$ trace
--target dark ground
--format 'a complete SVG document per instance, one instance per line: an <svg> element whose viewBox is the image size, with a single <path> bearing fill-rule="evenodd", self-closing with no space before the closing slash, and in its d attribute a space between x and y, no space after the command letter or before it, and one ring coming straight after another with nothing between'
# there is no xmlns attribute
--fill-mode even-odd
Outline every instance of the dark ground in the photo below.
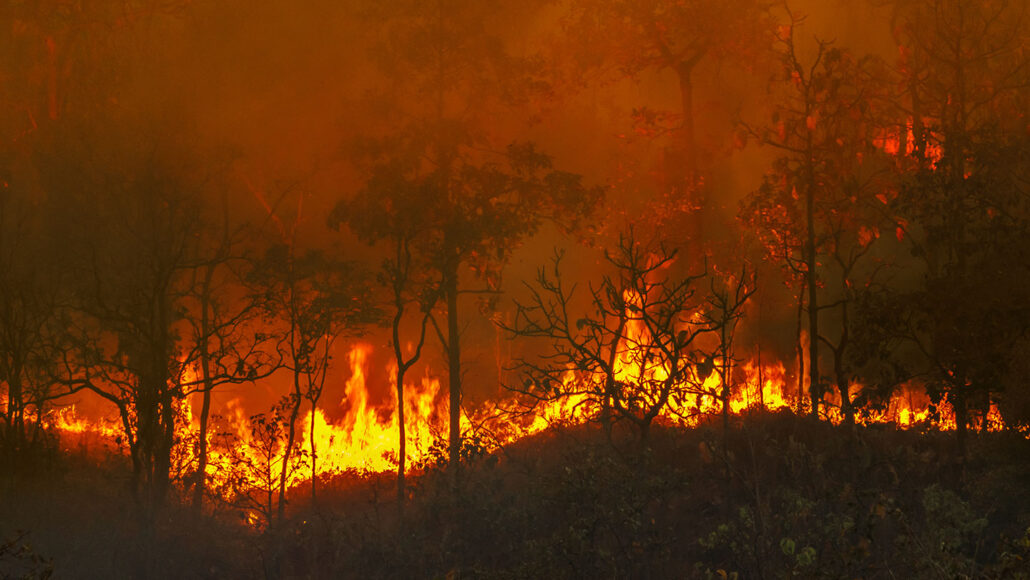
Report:
<svg viewBox="0 0 1030 580"><path fill-rule="evenodd" d="M995 433L972 437L967 462L958 462L952 433L897 431L885 426L850 429L811 422L786 413L746 418L725 434L720 427L653 429L649 446L642 446L627 435L610 445L594 427L562 428L518 442L500 453L473 458L466 468L461 498L455 499L445 473L431 468L411 480L412 491L400 526L391 477L340 476L326 482L314 506L299 489L288 522L269 530L256 530L230 514L197 516L186 508L172 507L159 517L150 543L145 543L130 491L127 466L116 457L101 462L74 452L54 455L27 473L0 476L0 577L94 578L138 577L179 578L953 578L1030 578L1030 442L1017 434Z"/></svg>

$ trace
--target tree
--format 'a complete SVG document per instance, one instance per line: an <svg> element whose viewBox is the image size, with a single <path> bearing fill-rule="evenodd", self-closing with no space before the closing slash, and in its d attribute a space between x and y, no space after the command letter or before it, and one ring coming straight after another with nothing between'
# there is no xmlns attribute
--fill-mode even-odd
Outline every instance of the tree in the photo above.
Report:
<svg viewBox="0 0 1030 580"><path fill-rule="evenodd" d="M900 67L907 89L901 104L913 123L913 147L898 148L906 181L889 206L915 260L924 273L922 284L916 290L904 289L898 295L903 305L904 335L923 355L916 372L925 377L932 398L945 398L954 407L960 453L964 455L966 434L973 411L984 413L1008 364L1005 357L1025 329L1025 304L1017 287L1026 276L1025 236L1027 231L1025 115L1030 68L1024 49L1028 38L1026 6L1011 2L982 3L965 0L921 0L895 5L896 38L903 49Z"/></svg>
<svg viewBox="0 0 1030 580"><path fill-rule="evenodd" d="M240 422L227 424L217 435L213 445L221 452L221 460L218 496L229 501L232 506L251 516L250 522L255 523L257 514L267 527L278 521L278 498L279 483L284 471L289 479L304 469L307 455L299 439L288 452L286 445L287 427L291 410L295 406L293 393L289 393L274 404L267 413L260 413Z"/></svg>
<svg viewBox="0 0 1030 580"><path fill-rule="evenodd" d="M755 274L745 263L739 275L720 280L715 277L709 278L710 288L701 319L703 326L710 331L718 333L718 340L715 352L710 354L706 358L719 373L721 388L719 396L721 403L724 431L728 431L731 393L734 361L733 356L733 348L734 336L737 324L744 316L743 308L757 289Z"/></svg>
<svg viewBox="0 0 1030 580"><path fill-rule="evenodd" d="M877 0L891 6L891 25L899 56L897 65L898 75L904 90L895 102L904 116L899 133L904 138L898 152L915 161L915 168L930 169L943 154L954 170L963 163L963 149L973 144L971 133L986 124L999 123L1008 131L1022 131L1020 112L1026 105L1026 89L1030 66L1025 55L1027 12L1024 4L1007 0L988 3L969 0Z"/></svg>
<svg viewBox="0 0 1030 580"><path fill-rule="evenodd" d="M973 415L985 416L992 399L1001 391L1008 370L1016 358L1015 349L1025 337L1030 309L1022 289L1030 277L1030 260L1024 244L1030 227L1024 166L1030 147L1024 136L1004 137L1003 143L992 139L972 145L963 164L968 174L956 179L943 169L923 172L904 188L896 203L900 214L908 221L912 252L925 266L925 278L919 288L901 294L904 336L923 356L915 371L926 379L928 391L935 402L945 398L954 408L960 454L964 454L967 428Z"/></svg>
<svg viewBox="0 0 1030 580"><path fill-rule="evenodd" d="M129 35L112 33L112 29L127 33L133 26L123 20L125 3L113 2L103 6L72 3L39 5L18 2L0 8L0 68L6 81L0 91L0 210L3 231L0 249L3 273L0 329L1 373L6 392L4 439L15 449L26 444L26 413L34 412L33 440L40 432L46 404L67 391L56 379L61 353L67 350L64 315L67 285L47 248L46 224L50 216L33 166L39 156L47 155L48 140L60 134L66 112L100 112L113 98L120 56L132 52L115 46ZM175 7L175 2L158 6L149 6L135 14L142 20ZM112 83L94 82L101 76ZM67 249L59 247L58 256Z"/></svg>
<svg viewBox="0 0 1030 580"><path fill-rule="evenodd" d="M870 207L878 199L886 199L884 174L889 166L877 160L878 151L872 146L882 88L874 81L881 68L874 58L857 59L825 42L816 40L815 56L806 64L796 41L796 30L803 19L789 13L791 20L779 40L784 76L789 90L772 114L772 124L761 129L745 125L745 131L782 152L762 187L746 200L740 216L757 231L770 256L780 261L788 275L801 282L798 313L807 308L807 370L812 415L818 417L823 395L823 383L819 366L819 346L822 341L834 352L838 388L846 418L853 421L849 392L849 381L843 363L848 341L848 302L858 261L867 254L869 245L878 237L878 225L884 221ZM828 306L841 308L841 322L836 343L820 328L820 312ZM841 294L825 302L819 298L829 279L838 279Z"/></svg>
<svg viewBox="0 0 1030 580"><path fill-rule="evenodd" d="M251 274L255 290L261 294L261 303L270 326L279 329L276 338L276 348L283 368L290 373L292 390L289 397L283 465L289 465L297 437L296 426L302 403L306 400L310 405L311 498L315 497L317 468L314 432L317 404L323 392L335 342L340 335L360 333L363 324L374 322L376 311L368 304L368 288L362 271L355 264L331 258L317 250L300 251L295 246L295 239L289 243L270 246ZM284 466L279 478L277 513L279 522L285 517L288 471Z"/></svg>
<svg viewBox="0 0 1030 580"><path fill-rule="evenodd" d="M209 425L213 390L220 385L252 382L268 377L281 366L282 360L270 352L271 335L255 327L261 322L261 296L245 290L248 262L235 255L239 236L244 230L230 231L227 208L223 206L223 222L220 228L210 228L204 232L204 248L184 302L193 315L187 318L190 329L188 338L192 344L183 361L184 366L195 368L198 375L193 385L185 385L184 396L197 392L202 396L197 439L197 465L194 477L193 508L201 509L206 488L209 444Z"/></svg>
<svg viewBox="0 0 1030 580"><path fill-rule="evenodd" d="M59 248L58 266L67 273L68 308L63 309L70 347L60 353L61 383L73 390L88 389L112 404L118 411L133 467L133 485L150 547L155 517L165 505L172 481L173 453L190 418L183 414L183 403L188 394L228 382L241 383L268 372L257 335L230 329L215 304L230 302L230 295L214 296L218 289L213 273L208 287L203 284L213 263L210 233L218 231L204 202L219 168L197 164L192 151L174 140L182 135L162 133L159 138L137 119L126 117L96 119L99 125L67 123L66 130L56 134L54 150L39 154L38 161L51 217L48 236Z"/></svg>
<svg viewBox="0 0 1030 580"><path fill-rule="evenodd" d="M83 162L89 157L71 152L45 169L51 176L50 190L58 210L62 239L72 240L66 266L72 273L78 348L69 382L89 389L118 407L133 463L134 482L147 518L163 504L169 485L169 473L178 417L177 402L183 398L184 367L178 326L186 315L181 305L199 256L195 235L202 230L198 200L186 175L166 157L142 155L114 148L94 153L97 163ZM153 147L140 149L153 154Z"/></svg>
<svg viewBox="0 0 1030 580"><path fill-rule="evenodd" d="M0 402L0 416L4 422L0 434L0 458L22 461L39 440L47 404L65 392L54 379L55 365L64 336L60 329L60 309L64 297L60 290L59 275L48 256L49 250L42 237L41 210L25 199L23 184L13 184L6 178L0 184Z"/></svg>
<svg viewBox="0 0 1030 580"><path fill-rule="evenodd" d="M577 175L554 169L551 159L528 144L495 145L486 128L496 124L490 113L500 114L505 106L526 99L527 87L535 87L535 59L512 54L502 33L517 16L511 5L460 0L441 0L389 6L369 6L366 15L387 40L376 47L386 84L383 101L393 109L380 112L384 118L405 120L382 131L387 137L362 141L355 157L368 162L370 177L398 171L404 186L394 187L389 179L371 178L364 195L372 196L374 204L365 204L376 215L394 215L407 200L396 196L416 191L425 196L424 228L415 244L429 257L440 282L442 299L447 312L446 329L433 325L446 351L449 386L449 456L456 489L460 476L462 374L459 296L468 291L461 279L464 267L470 267L487 285L478 291L497 292L501 268L518 242L535 233L545 218L554 218L570 226L595 206L601 191L585 187Z"/></svg>
<svg viewBox="0 0 1030 580"><path fill-rule="evenodd" d="M699 335L714 330L694 315L703 303L695 296L695 284L707 274L673 274L677 253L660 243L639 244L631 232L620 237L616 250L604 254L612 271L588 290L585 308L575 297L576 286L566 287L560 271L561 253L555 256L550 270L540 269L535 285L527 284L531 298L525 303L518 303L513 324L505 328L515 336L545 341L548 350L538 357L523 357L515 361L526 377L525 384L508 387L525 396L531 408L540 402L571 399L610 434L610 423L617 418L629 421L637 430L641 441L646 443L653 420L689 394L705 394L691 389L697 373L703 373L694 342Z"/></svg>

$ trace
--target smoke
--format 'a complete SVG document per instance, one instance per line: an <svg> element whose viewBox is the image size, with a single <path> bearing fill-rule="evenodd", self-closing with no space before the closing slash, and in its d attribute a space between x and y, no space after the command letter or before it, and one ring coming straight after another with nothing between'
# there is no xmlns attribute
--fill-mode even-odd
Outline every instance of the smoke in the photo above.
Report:
<svg viewBox="0 0 1030 580"><path fill-rule="evenodd" d="M349 197L362 186L363 175L349 154L354 137L380 134L394 119L380 119L375 96L385 89L378 62L385 32L368 16L372 3L360 1L211 0L190 2L111 3L112 9L66 14L41 11L4 17L18 42L31 48L8 65L28 76L38 91L28 96L34 124L43 124L52 96L46 95L47 74L56 75L54 123L120 117L137 119L146 138L187 143L199 163L213 160L220 175L210 197L228 196L235 218L256 223L274 237L276 220L293 223L304 246L327 246L376 268L381 255L358 244L349 234L328 230L325 219L338 200ZM511 52L538 57L542 77L552 72L547 89L487 112L482 130L492 145L529 140L554 158L555 166L581 173L588 183L605 185L608 193L606 214L597 218L600 235L610 235L625 223L648 224L655 204L670 189L662 176L675 150L661 128L677 122L680 94L674 70L650 66L619 76L570 78L561 52L562 3L492 3L499 15L487 23ZM705 231L712 246L731 244L730 231L740 198L757 188L770 156L766 150L736 147L732 137L738 119L759 119L768 114L768 78L777 73L771 60L757 57L748 62L706 58L696 72L697 143L710 167L705 188L711 206ZM803 34L836 41L842 47L889 57L891 49L888 9L861 2L808 0L791 4L795 11L808 14ZM516 251L504 275L507 295L497 306L505 310L556 245L569 250L569 278L589 279L602 261L597 249L585 249L553 229L547 228ZM493 395L508 345L505 337L471 307L466 321L469 349L471 397ZM773 316L788 299L775 296L759 305L768 329L790 326L790 313ZM387 336L374 331L362 339L374 346L370 367L385 370L388 360ZM84 121L85 140L114 138ZM260 386L264 406L277 386L273 380ZM444 371L437 351L431 348L428 364ZM47 41L56 45L57 64L48 63ZM333 370L334 384L343 386L346 369ZM676 224L665 224L663 234L676 238ZM387 9L400 9L402 1L386 2ZM251 395L241 389L218 396ZM444 19L464 16L444 9ZM699 255L706 250L696 245L687 250ZM384 370L377 391L387 387ZM481 103L462 103L471 110ZM326 397L343 399L339 391Z"/></svg>

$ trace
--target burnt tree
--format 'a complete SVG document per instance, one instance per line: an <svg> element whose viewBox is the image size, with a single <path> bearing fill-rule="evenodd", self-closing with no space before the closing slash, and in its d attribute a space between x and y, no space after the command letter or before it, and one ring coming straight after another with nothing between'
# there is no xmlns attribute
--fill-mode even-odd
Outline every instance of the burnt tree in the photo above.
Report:
<svg viewBox="0 0 1030 580"><path fill-rule="evenodd" d="M696 283L708 274L676 274L674 265L678 253L660 243L640 244L631 233L620 237L617 247L604 255L611 271L596 286L591 285L582 300L575 296L576 285L567 286L559 270L561 255L556 256L550 270L540 269L535 284L527 284L530 299L519 304L512 324L505 328L515 336L542 342L543 353L538 356L522 356L515 362L527 380L521 385L510 385L532 409L537 403L569 399L610 432L610 422L622 419L633 425L641 441L646 443L653 420L669 409L671 402L699 392L693 390L696 354L695 338L714 329L694 317L702 302L696 295Z"/></svg>

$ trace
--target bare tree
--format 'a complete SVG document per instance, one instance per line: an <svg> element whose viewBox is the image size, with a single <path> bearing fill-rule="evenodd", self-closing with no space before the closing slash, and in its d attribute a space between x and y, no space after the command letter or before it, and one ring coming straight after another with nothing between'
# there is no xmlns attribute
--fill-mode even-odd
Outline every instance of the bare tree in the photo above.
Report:
<svg viewBox="0 0 1030 580"><path fill-rule="evenodd" d="M739 275L722 279L714 277L710 278L710 289L701 319L704 327L718 334L718 340L715 352L706 357L719 373L721 388L720 397L724 430L728 430L733 371L736 362L733 357L733 344L737 324L744 316L744 306L757 290L754 271L744 265Z"/></svg>
<svg viewBox="0 0 1030 580"><path fill-rule="evenodd" d="M314 498L317 481L317 451L314 447L315 413L328 376L334 344L340 335L360 333L363 324L375 321L375 309L368 304L368 289L363 272L354 264L330 258L320 251L312 250L301 252L292 244L278 244L270 247L251 274L254 287L262 296L260 301L270 327L277 328L276 347L283 368L290 373L292 389L286 425L286 441L283 464L288 466L297 436L296 426L304 400L310 404L311 485ZM288 478L287 469L282 469L279 478L277 517L281 521L285 515Z"/></svg>
<svg viewBox="0 0 1030 580"><path fill-rule="evenodd" d="M407 453L406 440L404 381L408 371L420 360L426 341L427 330L433 310L440 300L439 274L432 263L433 257L425 242L427 224L424 218L431 198L419 183L405 179L400 168L383 168L377 171L364 190L353 200L339 202L330 217L330 225L336 227L345 222L364 241L371 244L386 240L391 255L383 260L380 270L380 284L390 289L393 315L390 319L391 343L396 368L394 377L397 400L398 445L397 500L399 513L403 514L405 499L405 477ZM408 336L407 329L409 308L417 307L416 330ZM385 198L395 202L385 206L379 203ZM405 342L412 342L414 347L406 348Z"/></svg>
<svg viewBox="0 0 1030 580"><path fill-rule="evenodd" d="M535 285L527 284L531 299L519 304L513 324L505 328L515 336L536 339L549 343L549 349L538 357L520 357L516 363L526 376L526 383L509 387L525 396L530 405L573 397L582 402L584 414L602 422L607 431L611 420L624 419L636 428L641 441L646 443L652 422L669 407L671 399L684 397L691 389L690 375L695 372L696 351L693 340L712 329L694 317L702 302L695 295L695 284L708 273L673 275L677 252L660 243L639 244L632 233L620 236L616 249L604 256L613 271L585 293L586 306L576 303L575 286L565 287L559 267L562 254L556 256L549 272L541 268Z"/></svg>
<svg viewBox="0 0 1030 580"><path fill-rule="evenodd" d="M249 261L236 255L242 229L232 233L228 220L228 212L223 210L223 222L220 228L212 228L214 239L207 240L210 246L193 273L194 279L190 285L191 291L184 299L192 314L188 319L190 347L183 361L184 366L195 369L194 377L184 385L184 396L199 392L202 397L197 438L196 467L193 477L193 506L199 510L203 505L207 476L210 415L214 388L224 384L239 384L256 381L269 376L281 366L282 360L271 344L273 336L261 327L261 295L247 292L245 282Z"/></svg>
<svg viewBox="0 0 1030 580"><path fill-rule="evenodd" d="M815 40L814 57L805 60L799 42L798 30L804 19L789 12L790 21L778 41L785 78L776 79L785 93L775 106L770 123L760 129L744 124L745 131L781 153L761 188L748 198L741 213L743 219L755 228L769 255L778 260L790 278L800 281L799 314L807 310L807 374L812 416L819 417L825 386L820 370L820 316L828 272L827 257L840 249L840 242L867 237L874 240L877 224L884 221L867 208L884 191L873 188L874 176L888 167L875 161L878 152L871 145L879 121L877 105L883 102L883 83L875 81L883 66L874 58L857 58L825 41ZM873 222L865 225L859 217L873 216ZM851 258L860 259L865 251Z"/></svg>

